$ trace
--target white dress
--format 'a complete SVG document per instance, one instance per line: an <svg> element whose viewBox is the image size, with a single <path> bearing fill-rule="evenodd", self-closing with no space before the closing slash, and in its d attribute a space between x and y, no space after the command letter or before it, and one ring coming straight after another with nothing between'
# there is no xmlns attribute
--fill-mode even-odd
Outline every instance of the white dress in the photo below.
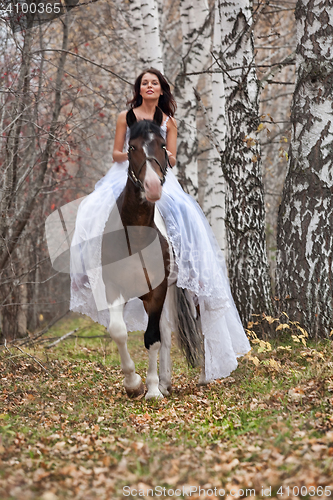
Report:
<svg viewBox="0 0 333 500"><path fill-rule="evenodd" d="M246 354L251 348L243 328L231 294L224 258L213 233L199 205L183 191L173 172L169 168L161 199L156 204L164 220L169 238L173 248L178 271L177 286L188 289L197 299L200 306L201 321L205 348L205 373L207 380L216 379L228 376L237 366L237 357ZM124 188L127 180L128 161L120 163L116 162L109 171L96 185L94 191L81 202L77 215L72 247L83 248L85 242L90 241L89 250L90 270L86 271L78 265L78 254L73 251L71 257L71 296L70 309L88 315L94 320L107 327L109 322L109 313L107 309L100 310L96 305L96 290L101 288L101 247L104 228L116 200ZM147 315L140 299L132 299L125 305L124 316L128 331L145 330L147 325ZM166 137L168 118L161 126L162 136ZM129 128L126 137L127 143L129 135Z"/></svg>

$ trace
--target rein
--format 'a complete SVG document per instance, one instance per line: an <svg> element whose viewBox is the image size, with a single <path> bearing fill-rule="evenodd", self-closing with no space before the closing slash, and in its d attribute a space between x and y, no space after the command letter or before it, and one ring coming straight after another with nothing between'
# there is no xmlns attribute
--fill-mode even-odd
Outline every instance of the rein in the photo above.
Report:
<svg viewBox="0 0 333 500"><path fill-rule="evenodd" d="M128 148L128 161L129 159L128 176L129 178L137 188L139 188L142 193L144 190L144 185L138 177L140 174L142 169L147 161L155 161L159 166L162 173L162 178L159 177L161 185L165 184L167 170L169 165L170 165L168 156L167 151L165 146L162 147L165 151L165 166L162 166L158 160L153 156L145 156L145 157L138 170L138 174L136 175L131 164L131 153L134 148L130 145Z"/></svg>

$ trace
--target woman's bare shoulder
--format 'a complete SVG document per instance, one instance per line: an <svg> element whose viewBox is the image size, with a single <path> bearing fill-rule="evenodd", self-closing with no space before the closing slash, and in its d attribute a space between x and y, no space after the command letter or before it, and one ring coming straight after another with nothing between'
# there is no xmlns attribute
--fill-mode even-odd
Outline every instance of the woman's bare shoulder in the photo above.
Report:
<svg viewBox="0 0 333 500"><path fill-rule="evenodd" d="M167 127L173 128L177 129L177 123L174 117L170 116L168 121L167 123Z"/></svg>
<svg viewBox="0 0 333 500"><path fill-rule="evenodd" d="M126 116L128 111L126 110L122 111L121 111L118 116L118 120L117 118L118 123L126 123Z"/></svg>

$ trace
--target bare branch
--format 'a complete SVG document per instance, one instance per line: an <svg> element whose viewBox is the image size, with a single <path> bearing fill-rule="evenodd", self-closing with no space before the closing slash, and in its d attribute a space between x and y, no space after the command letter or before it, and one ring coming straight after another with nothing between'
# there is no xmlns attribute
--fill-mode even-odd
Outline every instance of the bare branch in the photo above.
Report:
<svg viewBox="0 0 333 500"><path fill-rule="evenodd" d="M50 328L64 317L66 316L69 311L68 309L65 313L57 317L52 319L50 323L43 329L39 332L35 334L32 338L24 339L24 341L20 343L22 344L20 345L24 345L35 341L47 332Z"/></svg>
<svg viewBox="0 0 333 500"><path fill-rule="evenodd" d="M78 328L76 328L76 329L69 332L64 335L58 339L54 342L45 347L48 349L56 345L62 341L63 340L75 333L80 329Z"/></svg>
<svg viewBox="0 0 333 500"><path fill-rule="evenodd" d="M264 76L263 76L259 82L260 85L263 86L263 83L269 79L270 77L274 77L276 73L278 73L282 68L282 67L286 66L290 64L294 64L295 62L295 51L294 51L290 54L284 59L275 67ZM271 81L268 83L278 83L280 82L275 82ZM288 84L292 84L289 82L285 83Z"/></svg>
<svg viewBox="0 0 333 500"><path fill-rule="evenodd" d="M97 63L85 57L70 51L62 49L42 49L35 51L32 53L49 52L63 52L70 55L83 60L93 65L98 67L111 74L122 81L132 86L132 83L122 77L108 68L103 65Z"/></svg>
<svg viewBox="0 0 333 500"><path fill-rule="evenodd" d="M46 369L35 357L28 353L22 350L19 346L15 345L13 346L18 349L21 352L35 361L47 374L51 376L51 375Z"/></svg>
<svg viewBox="0 0 333 500"><path fill-rule="evenodd" d="M5 341L4 346L7 351L8 351L12 358L12 353L10 351L7 346L7 342L5 338ZM17 366L15 362L11 361L11 359L9 358L7 359L15 366Z"/></svg>
<svg viewBox="0 0 333 500"><path fill-rule="evenodd" d="M61 54L57 73L55 99L53 114L49 133L46 145L41 158L40 165L40 172L35 182L36 187L35 187L26 203L23 206L17 217L16 227L13 228L10 241L6 246L6 251L4 252L0 261L0 269L3 269L6 265L17 244L17 242L21 235L29 220L38 195L42 187L47 168L48 161L51 151L51 146L54 140L54 136L61 107L60 101L61 97L61 84L63 76L67 50L68 43L69 23L69 15L67 12L63 30L63 48L60 50ZM6 236L3 233L3 238Z"/></svg>

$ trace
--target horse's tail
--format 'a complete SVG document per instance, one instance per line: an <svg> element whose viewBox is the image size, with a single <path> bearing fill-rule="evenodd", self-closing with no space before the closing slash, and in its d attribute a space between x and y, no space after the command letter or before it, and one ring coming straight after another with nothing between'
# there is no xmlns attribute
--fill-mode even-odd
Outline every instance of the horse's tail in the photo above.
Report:
<svg viewBox="0 0 333 500"><path fill-rule="evenodd" d="M175 286L176 291L174 296L175 302L176 321L177 323L176 334L178 338L178 342L180 347L184 353L188 364L193 367L200 366L202 363L204 355L203 343L203 339L198 319L196 319L196 310L192 298L187 290Z"/></svg>

